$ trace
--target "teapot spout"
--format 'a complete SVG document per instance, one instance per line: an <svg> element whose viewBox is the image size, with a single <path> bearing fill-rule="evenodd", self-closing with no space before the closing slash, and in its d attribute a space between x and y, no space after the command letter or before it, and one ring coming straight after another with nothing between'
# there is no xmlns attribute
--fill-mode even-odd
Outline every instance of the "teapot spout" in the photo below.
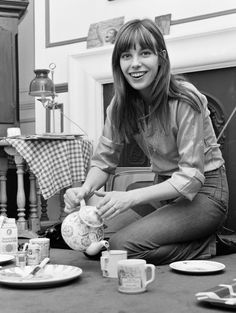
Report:
<svg viewBox="0 0 236 313"><path fill-rule="evenodd" d="M100 252L103 247L105 247L107 250L109 247L109 242L105 240L100 240L102 241L96 242L91 243L89 247L86 249L86 253L89 255L95 255Z"/></svg>

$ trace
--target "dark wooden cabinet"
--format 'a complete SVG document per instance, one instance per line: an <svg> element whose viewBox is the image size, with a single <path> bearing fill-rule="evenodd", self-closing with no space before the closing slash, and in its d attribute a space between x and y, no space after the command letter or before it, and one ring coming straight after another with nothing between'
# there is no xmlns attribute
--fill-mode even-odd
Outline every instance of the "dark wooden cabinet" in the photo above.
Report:
<svg viewBox="0 0 236 313"><path fill-rule="evenodd" d="M6 131L8 127L19 126L19 98L18 75L18 23L23 16L28 5L28 1L20 0L22 1L15 1L11 0L5 1L0 1L0 136L6 136Z"/></svg>

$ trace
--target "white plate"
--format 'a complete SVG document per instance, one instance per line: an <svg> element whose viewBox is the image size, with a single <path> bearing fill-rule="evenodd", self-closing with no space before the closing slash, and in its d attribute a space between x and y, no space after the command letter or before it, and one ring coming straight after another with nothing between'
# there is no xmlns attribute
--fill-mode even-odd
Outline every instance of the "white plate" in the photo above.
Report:
<svg viewBox="0 0 236 313"><path fill-rule="evenodd" d="M172 269L183 272L192 273L208 273L217 272L222 270L225 269L225 265L221 263L212 261L198 260L185 260L187 261L182 261L174 262L169 265Z"/></svg>
<svg viewBox="0 0 236 313"><path fill-rule="evenodd" d="M0 254L0 264L2 264L10 261L14 259L16 257L14 255Z"/></svg>
<svg viewBox="0 0 236 313"><path fill-rule="evenodd" d="M82 274L82 269L74 266L60 265L55 264L53 265L50 264L45 266L43 270L37 273L34 277L27 279L22 278L28 274L35 266L27 266L23 268L16 267L5 269L0 270L0 284L3 284L11 286L20 287L45 287L57 285L65 283L78 277Z"/></svg>

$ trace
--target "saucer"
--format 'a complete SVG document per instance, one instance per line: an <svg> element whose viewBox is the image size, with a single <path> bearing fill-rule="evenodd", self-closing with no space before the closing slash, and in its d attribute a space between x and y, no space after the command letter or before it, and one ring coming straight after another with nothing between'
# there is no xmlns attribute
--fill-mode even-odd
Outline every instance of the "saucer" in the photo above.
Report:
<svg viewBox="0 0 236 313"><path fill-rule="evenodd" d="M225 265L221 263L212 261L200 260L185 260L187 261L182 261L174 262L169 265L171 269L182 272L189 273L212 273L222 271L224 268L225 270Z"/></svg>

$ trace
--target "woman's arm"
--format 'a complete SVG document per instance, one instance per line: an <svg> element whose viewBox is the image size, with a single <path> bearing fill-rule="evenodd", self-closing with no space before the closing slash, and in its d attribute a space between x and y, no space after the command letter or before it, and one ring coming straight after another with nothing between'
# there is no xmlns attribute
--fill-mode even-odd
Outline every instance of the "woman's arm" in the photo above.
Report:
<svg viewBox="0 0 236 313"><path fill-rule="evenodd" d="M134 204L132 205L138 205L148 203L151 201L160 201L173 199L181 196L181 195L168 181L164 181L164 182L150 186L141 188L142 189L134 189L127 192L130 192L130 196L134 199Z"/></svg>
<svg viewBox="0 0 236 313"><path fill-rule="evenodd" d="M88 175L87 175L85 183L83 184L83 188L85 188L89 194L93 194L95 190L97 190L101 188L106 182L109 176L109 174L96 167L92 167L89 171Z"/></svg>
<svg viewBox="0 0 236 313"><path fill-rule="evenodd" d="M96 205L99 210L99 214L104 218L109 219L119 214L136 205L144 204L148 203L153 200L158 201L164 200L171 199L181 196L181 195L170 183L166 182L162 182L162 183L146 187L136 189L128 191L115 191L109 192L97 191L93 192L98 196L103 197L103 199Z"/></svg>
<svg viewBox="0 0 236 313"><path fill-rule="evenodd" d="M93 193L95 190L99 189L104 185L107 180L109 176L109 174L96 167L92 167L90 170L82 187L68 188L64 196L65 206L66 204L65 211L65 212L69 213L76 209L79 205L81 200L85 198L85 199L90 197Z"/></svg>

